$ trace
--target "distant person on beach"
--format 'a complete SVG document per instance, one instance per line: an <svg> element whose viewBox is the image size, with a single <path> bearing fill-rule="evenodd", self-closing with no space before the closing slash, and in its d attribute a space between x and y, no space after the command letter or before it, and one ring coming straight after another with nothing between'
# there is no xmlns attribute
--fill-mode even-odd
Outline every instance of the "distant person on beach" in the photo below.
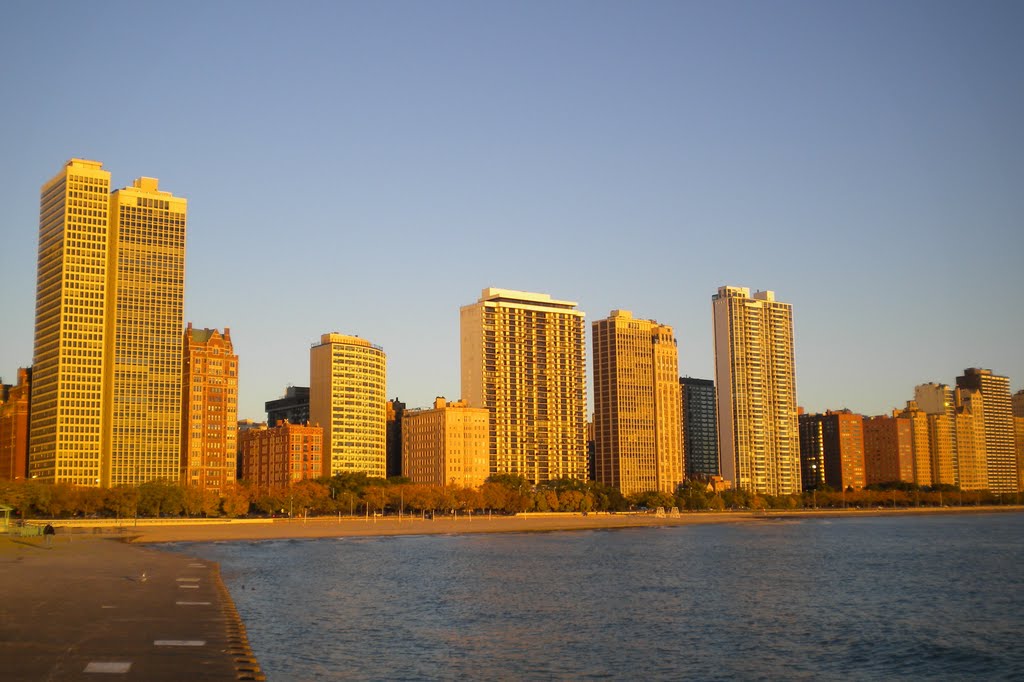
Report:
<svg viewBox="0 0 1024 682"><path fill-rule="evenodd" d="M55 530L52 524L47 523L44 528L43 533L45 540L45 544L48 548L52 543L52 539L55 534Z"/></svg>

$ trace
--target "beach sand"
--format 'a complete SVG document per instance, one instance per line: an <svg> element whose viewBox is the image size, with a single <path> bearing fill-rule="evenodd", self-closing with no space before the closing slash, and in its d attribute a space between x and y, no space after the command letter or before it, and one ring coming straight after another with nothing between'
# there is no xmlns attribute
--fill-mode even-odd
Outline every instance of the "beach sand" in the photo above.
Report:
<svg viewBox="0 0 1024 682"><path fill-rule="evenodd" d="M292 538L515 532L543 532L606 529L683 526L701 524L762 522L780 520L861 516L967 513L1024 511L1024 506L1000 506L960 508L903 508L895 509L778 511L760 512L747 511L683 513L676 517L659 517L654 514L624 514L552 515L532 514L512 516L482 515L437 518L433 520L412 516L369 517L320 517L305 519L274 519L267 523L209 523L201 525L169 525L128 527L125 532L132 542L145 543L229 541L251 541Z"/></svg>

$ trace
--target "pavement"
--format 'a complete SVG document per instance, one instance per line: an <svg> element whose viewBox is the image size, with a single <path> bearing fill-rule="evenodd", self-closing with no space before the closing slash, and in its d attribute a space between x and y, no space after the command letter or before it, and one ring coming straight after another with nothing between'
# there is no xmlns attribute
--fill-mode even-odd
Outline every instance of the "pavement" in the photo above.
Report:
<svg viewBox="0 0 1024 682"><path fill-rule="evenodd" d="M86 535L58 534L48 547L44 538L0 537L0 678L6 682L46 680L135 680L151 682L265 679L248 645L244 627L223 584L216 563L111 539Z"/></svg>

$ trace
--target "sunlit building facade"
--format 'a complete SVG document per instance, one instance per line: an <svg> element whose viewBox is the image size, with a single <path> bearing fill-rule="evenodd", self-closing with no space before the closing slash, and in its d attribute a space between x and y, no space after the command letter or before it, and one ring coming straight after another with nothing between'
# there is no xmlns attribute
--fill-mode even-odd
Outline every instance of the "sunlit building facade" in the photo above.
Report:
<svg viewBox="0 0 1024 682"><path fill-rule="evenodd" d="M617 488L625 495L655 490L673 494L684 479L682 417L679 379L677 342L672 328L654 321L634 318L630 311L615 310L605 319L595 321L592 326L594 377L594 395L595 477L598 482Z"/></svg>
<svg viewBox="0 0 1024 682"><path fill-rule="evenodd" d="M955 391L957 444L958 450L958 484L963 491L977 491L990 490L989 472L985 428L985 401L981 391L974 389L958 387Z"/></svg>
<svg viewBox="0 0 1024 682"><path fill-rule="evenodd" d="M865 485L896 482L914 483L914 447L913 424L910 419L900 418L894 416L883 415L864 418L862 424L864 435L865 469Z"/></svg>
<svg viewBox="0 0 1024 682"><path fill-rule="evenodd" d="M186 200L159 189L156 178L135 179L132 186L114 191L110 198L110 227L111 255L108 283L104 376L106 440L110 460L101 477L103 485L136 484L155 479L176 480L180 479L182 394L182 345L185 251Z"/></svg>
<svg viewBox="0 0 1024 682"><path fill-rule="evenodd" d="M383 349L362 338L336 333L321 335L321 342L310 349L310 420L323 428L323 476L330 476L342 472L364 472L373 477L386 478L386 357Z"/></svg>
<svg viewBox="0 0 1024 682"><path fill-rule="evenodd" d="M865 486L865 450L863 420L862 415L844 411L828 411L823 414L801 414L798 418L800 437L802 485L805 490L819 489L826 485L836 490L861 489Z"/></svg>
<svg viewBox="0 0 1024 682"><path fill-rule="evenodd" d="M218 491L236 480L238 390L238 357L234 352L229 328L222 333L215 329L194 329L190 322L183 336L182 448L181 459L181 482L186 485Z"/></svg>
<svg viewBox="0 0 1024 682"><path fill-rule="evenodd" d="M17 373L17 383L13 385L0 385L0 480L17 480L26 478L28 457L28 431L30 408L31 369L20 368Z"/></svg>
<svg viewBox="0 0 1024 682"><path fill-rule="evenodd" d="M323 470L323 431L319 426L312 424L299 425L280 420L272 428L264 424L253 425L240 433L241 460L243 464L243 479L257 490L287 486L299 481L321 477Z"/></svg>
<svg viewBox="0 0 1024 682"><path fill-rule="evenodd" d="M758 292L751 296L748 288L723 286L713 298L713 306L719 445L722 475L738 488L761 494L783 495L801 491L800 449L797 415L792 306L775 300L774 292L768 291Z"/></svg>
<svg viewBox="0 0 1024 682"><path fill-rule="evenodd" d="M1013 419L1012 403L1008 377L997 375L988 369L970 368L964 370L964 375L957 377L956 382L958 388L974 390L982 394L984 401L983 427L984 431L989 490L994 493L1018 493L1018 472Z"/></svg>
<svg viewBox="0 0 1024 682"><path fill-rule="evenodd" d="M156 178L139 178L129 187L110 193L110 175L99 162L73 159L42 188L41 202L29 474L45 481L97 486L178 478L180 456L182 325L186 200L159 189Z"/></svg>
<svg viewBox="0 0 1024 682"><path fill-rule="evenodd" d="M894 411L894 416L910 421L913 459L913 477L912 481L915 485L924 486L932 485L933 481L932 461L933 461L932 443L929 422L931 416L920 409L915 401L908 401L906 406L903 410L898 412Z"/></svg>
<svg viewBox="0 0 1024 682"><path fill-rule="evenodd" d="M107 331L107 298L112 297L107 278L112 240L110 236L110 173L98 162L72 158L59 173L43 186L41 192L30 432L29 475L48 482L68 482L81 485L99 485L102 471L109 471L109 460L104 468L104 381L103 364Z"/></svg>
<svg viewBox="0 0 1024 682"><path fill-rule="evenodd" d="M560 478L586 479L587 474L585 340L584 313L576 309L576 302L552 299L549 295L488 287L477 302L461 308L461 376L462 396L471 407L484 407L490 412L489 473L522 475L532 484Z"/></svg>
<svg viewBox="0 0 1024 682"><path fill-rule="evenodd" d="M475 488L481 486L490 474L489 459L489 412L484 408L472 408L464 401L449 402L441 396L435 400L433 409L422 410L405 410L402 421L402 474L414 483Z"/></svg>

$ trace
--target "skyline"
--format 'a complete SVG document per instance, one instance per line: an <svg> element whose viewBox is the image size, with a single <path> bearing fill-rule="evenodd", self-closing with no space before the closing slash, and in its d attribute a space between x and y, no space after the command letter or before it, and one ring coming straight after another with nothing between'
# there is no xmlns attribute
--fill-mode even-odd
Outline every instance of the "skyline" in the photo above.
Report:
<svg viewBox="0 0 1024 682"><path fill-rule="evenodd" d="M357 335L383 348L388 358L388 394L416 408L459 397L459 310L487 286L532 291L576 301L590 323L622 308L676 329L680 375L713 377L711 298L720 285L774 290L794 308L797 402L813 413L838 408L879 415L912 399L915 384L950 383L968 366L1010 377L1013 392L1024 383L1024 309L1013 296L1024 289L1021 179L1024 175L1022 47L1014 34L1024 9L1008 2L976 8L926 3L848 7L662 4L629 7L603 3L518 7L395 4L384 7L308 5L301 16L264 4L242 14L227 3L213 7L185 4L179 14L115 4L100 8L15 6L0 31L0 56L15 67L0 73L0 86L13 104L4 113L0 201L4 207L0 352L0 377L11 383L19 367L31 365L40 187L72 156L101 161L117 189L144 175L189 201L184 320L202 328L231 329L240 363L239 418L264 419L263 403L281 396L287 385L309 386L308 348L327 332ZM587 375L587 417L594 409L592 366Z"/></svg>

